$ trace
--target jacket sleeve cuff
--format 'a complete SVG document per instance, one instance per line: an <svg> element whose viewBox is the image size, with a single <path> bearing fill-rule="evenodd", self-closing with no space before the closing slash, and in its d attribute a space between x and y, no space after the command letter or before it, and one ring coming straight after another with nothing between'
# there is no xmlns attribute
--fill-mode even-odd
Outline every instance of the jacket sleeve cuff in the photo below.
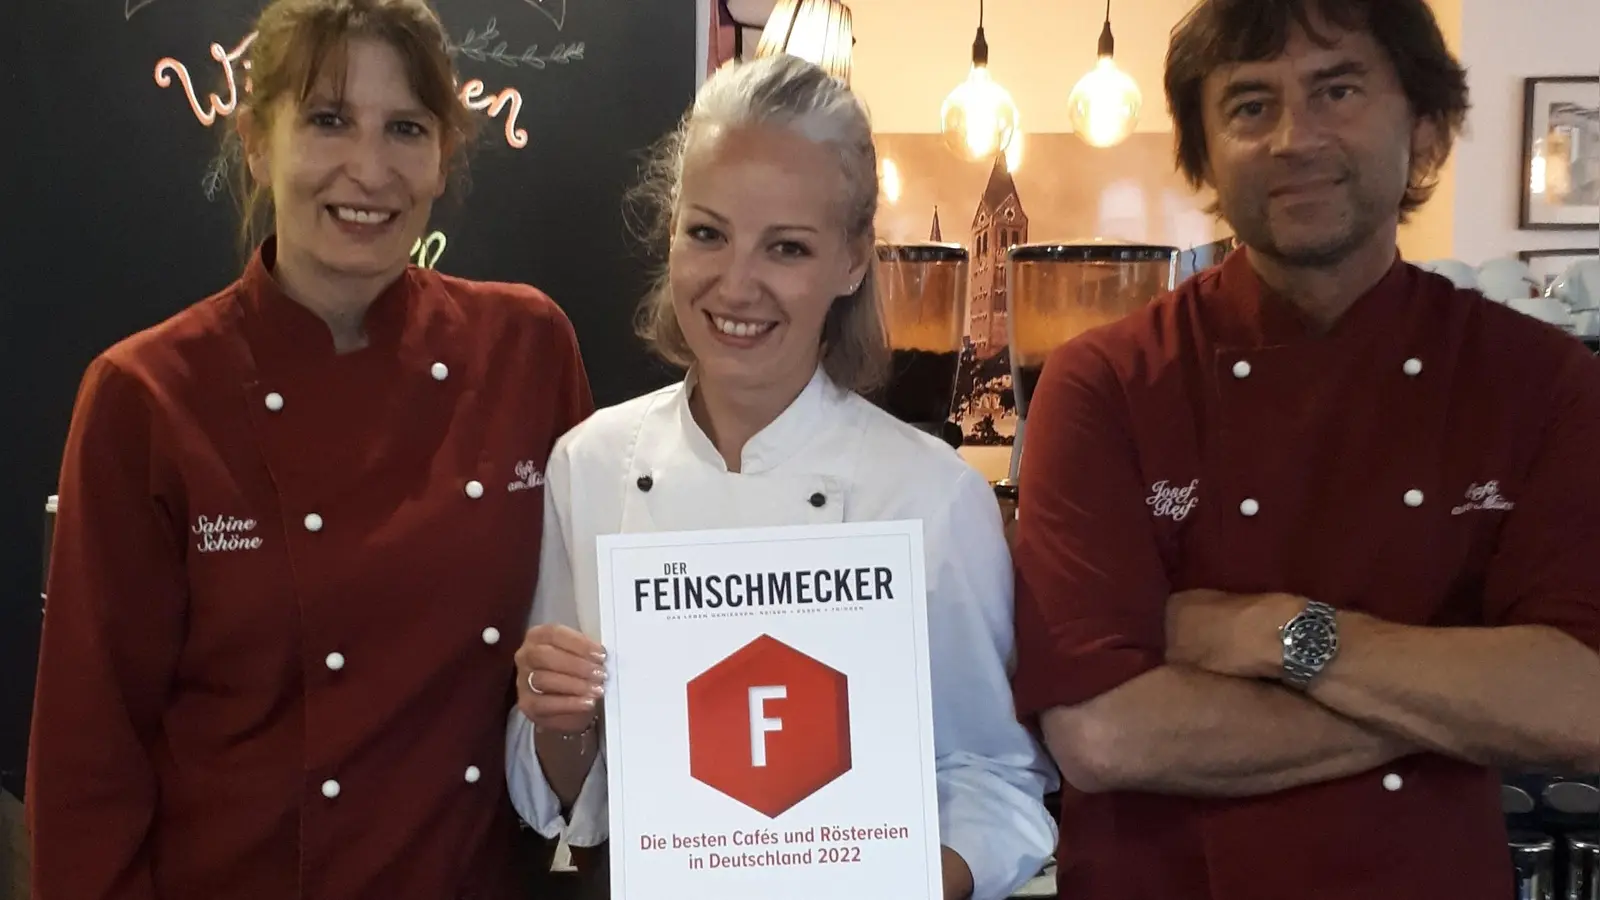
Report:
<svg viewBox="0 0 1600 900"><path fill-rule="evenodd" d="M574 804L567 825L566 836L568 845L578 847L596 847L606 842L609 837L607 766L602 736L601 750L596 756L594 762Z"/></svg>
<svg viewBox="0 0 1600 900"><path fill-rule="evenodd" d="M608 796L603 744L570 812L570 819L563 815L560 800L546 780L536 754L532 724L516 709L510 714L507 732L507 787L513 804L520 818L546 839L554 839L563 835L570 846L591 847L606 842L608 835Z"/></svg>
<svg viewBox="0 0 1600 900"><path fill-rule="evenodd" d="M939 773L940 843L961 856L973 878L972 900L1003 900L1040 873L1056 848L1057 832L1055 822L1044 807L1022 791L1000 779L985 777L979 773L956 770Z"/></svg>

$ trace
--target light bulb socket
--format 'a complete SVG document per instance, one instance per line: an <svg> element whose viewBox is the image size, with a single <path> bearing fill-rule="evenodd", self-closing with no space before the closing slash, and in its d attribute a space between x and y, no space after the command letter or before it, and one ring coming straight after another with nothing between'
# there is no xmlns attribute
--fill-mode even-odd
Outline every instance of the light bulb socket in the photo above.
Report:
<svg viewBox="0 0 1600 900"><path fill-rule="evenodd" d="M1114 53L1114 38L1112 32L1111 24L1108 18L1105 22L1099 38L1098 45L1097 55L1102 58L1111 57Z"/></svg>
<svg viewBox="0 0 1600 900"><path fill-rule="evenodd" d="M972 49L972 62L974 66L986 66L989 59L989 50L983 26L979 25L977 29Z"/></svg>

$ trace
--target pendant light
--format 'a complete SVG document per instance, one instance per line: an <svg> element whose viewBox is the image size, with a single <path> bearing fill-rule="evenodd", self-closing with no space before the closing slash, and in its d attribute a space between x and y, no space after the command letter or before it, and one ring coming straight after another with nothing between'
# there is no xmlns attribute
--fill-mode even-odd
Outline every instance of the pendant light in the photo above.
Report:
<svg viewBox="0 0 1600 900"><path fill-rule="evenodd" d="M841 0L778 0L763 30L756 52L758 58L784 53L801 58L818 65L836 78L848 84L850 79L853 38L852 13Z"/></svg>
<svg viewBox="0 0 1600 900"><path fill-rule="evenodd" d="M983 0L979 0L980 11L979 22L972 50L972 61L968 77L947 96L941 110L942 135L946 146L959 157L968 161L989 163L1007 148L1016 133L1018 110L1009 93L992 79L988 70L988 50L983 25Z"/></svg>
<svg viewBox="0 0 1600 900"><path fill-rule="evenodd" d="M1006 170L1011 173L1015 173L1019 170L1022 160L1025 141L1025 132L1021 126L1019 113L1013 135L1003 152Z"/></svg>
<svg viewBox="0 0 1600 900"><path fill-rule="evenodd" d="M1131 135L1137 123L1142 101L1140 90L1132 78L1116 66L1113 60L1114 44L1110 20L1110 0L1107 0L1105 21L1098 45L1098 59L1093 69L1078 81L1068 98L1068 117L1075 133L1089 145L1102 148L1116 145Z"/></svg>

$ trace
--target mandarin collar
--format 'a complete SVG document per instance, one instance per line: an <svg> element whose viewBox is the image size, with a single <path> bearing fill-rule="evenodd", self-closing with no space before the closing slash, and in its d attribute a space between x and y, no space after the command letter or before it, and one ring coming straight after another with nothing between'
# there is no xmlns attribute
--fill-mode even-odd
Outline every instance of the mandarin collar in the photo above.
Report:
<svg viewBox="0 0 1600 900"><path fill-rule="evenodd" d="M1231 346L1249 348L1314 343L1337 344L1400 324L1410 313L1408 300L1416 291L1416 271L1402 260L1398 250L1388 271L1350 306L1326 333L1316 333L1293 305L1263 282L1250 261L1245 247L1239 247L1228 254L1220 267L1217 290L1211 295L1212 310L1224 341Z"/></svg>
<svg viewBox="0 0 1600 900"><path fill-rule="evenodd" d="M756 475L771 471L798 455L809 440L823 429L831 411L847 400L847 392L835 385L819 365L804 389L779 416L749 440L741 451L741 474ZM707 463L726 473L726 464L710 439L694 419L689 402L699 379L697 371L691 367L676 398L678 420L691 451Z"/></svg>
<svg viewBox="0 0 1600 900"><path fill-rule="evenodd" d="M252 255L241 278L240 297L248 339L258 359L289 362L326 360L376 349L393 349L402 339L407 319L419 290L411 265L379 293L366 312L364 324L368 340L367 347L349 354L337 354L331 330L319 316L286 294L272 272L275 261L276 237L268 237Z"/></svg>

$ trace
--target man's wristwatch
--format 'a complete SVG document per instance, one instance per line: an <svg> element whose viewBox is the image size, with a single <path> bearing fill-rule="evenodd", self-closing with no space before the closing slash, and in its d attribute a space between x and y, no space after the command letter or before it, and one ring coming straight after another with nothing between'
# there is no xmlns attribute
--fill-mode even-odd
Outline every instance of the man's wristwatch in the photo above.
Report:
<svg viewBox="0 0 1600 900"><path fill-rule="evenodd" d="M1336 656L1339 646L1336 613L1332 606L1316 601L1310 601L1304 610L1280 628L1283 650L1283 682L1303 691L1311 682Z"/></svg>

